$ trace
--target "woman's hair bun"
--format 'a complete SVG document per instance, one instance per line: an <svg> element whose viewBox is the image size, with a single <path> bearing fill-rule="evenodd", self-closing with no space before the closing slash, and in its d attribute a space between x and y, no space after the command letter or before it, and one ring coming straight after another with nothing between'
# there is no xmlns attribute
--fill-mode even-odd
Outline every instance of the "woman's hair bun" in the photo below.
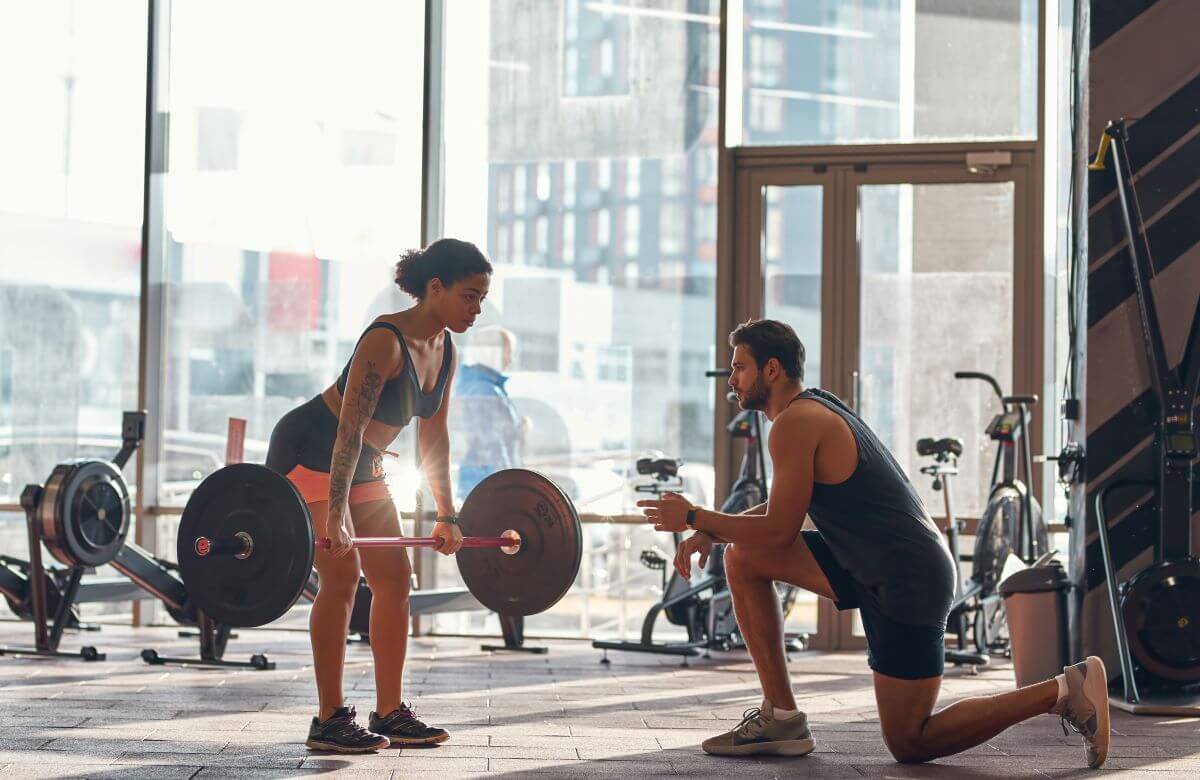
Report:
<svg viewBox="0 0 1200 780"><path fill-rule="evenodd" d="M422 249L414 249L404 252L395 267L395 282L400 289L419 300L424 296L428 283L435 278L440 279L443 285L448 287L467 277L479 274L492 274L493 266L473 243L444 237Z"/></svg>

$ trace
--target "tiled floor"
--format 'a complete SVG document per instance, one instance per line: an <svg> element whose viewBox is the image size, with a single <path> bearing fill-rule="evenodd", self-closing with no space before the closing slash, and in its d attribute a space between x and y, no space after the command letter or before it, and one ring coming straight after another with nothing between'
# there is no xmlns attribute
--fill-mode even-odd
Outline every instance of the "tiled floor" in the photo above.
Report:
<svg viewBox="0 0 1200 780"><path fill-rule="evenodd" d="M315 701L305 633L245 630L231 645L231 659L267 649L279 668L266 671L145 666L137 657L141 647L194 655L195 640L179 640L170 629L107 628L85 638L110 654L106 662L0 657L0 777L115 778L286 777L332 773L357 777L497 775L518 776L533 773L562 777L924 777L947 778L1087 776L1078 736L1064 737L1056 718L1043 715L965 754L918 767L895 764L882 746L868 673L862 655L806 653L794 656L792 666L799 705L810 714L818 751L803 759L713 759L698 749L700 739L731 727L759 698L752 668L744 655L733 653L680 668L674 659L615 653L610 668L599 664L600 653L583 642L551 642L549 655L490 655L478 651L478 641L454 638L416 639L410 644L406 694L424 719L452 730L450 742L428 750L389 750L361 758L309 753L302 744ZM1200 720L1114 716L1113 749L1103 777L1197 778L1200 774ZM374 706L370 651L358 645L348 648L346 678L348 698L363 714ZM1011 672L1001 667L974 677L955 671L946 679L942 701L1005 690L1013 686ZM28 623L0 623L0 643L23 646L32 638ZM78 636L67 636L63 648L78 648Z"/></svg>

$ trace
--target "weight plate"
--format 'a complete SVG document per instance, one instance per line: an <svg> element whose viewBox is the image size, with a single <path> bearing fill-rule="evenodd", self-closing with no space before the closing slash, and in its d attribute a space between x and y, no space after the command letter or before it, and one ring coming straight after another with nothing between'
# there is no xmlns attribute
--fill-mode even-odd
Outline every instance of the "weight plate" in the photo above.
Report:
<svg viewBox="0 0 1200 780"><path fill-rule="evenodd" d="M314 540L307 506L288 479L259 464L243 463L226 466L204 479L189 498L180 524L177 549L180 572L191 603L219 624L234 627L252 627L267 624L285 614L298 599L309 577L314 558ZM238 533L248 534L253 544L250 554L243 559L227 554L213 554L201 557L195 548L198 537L214 540L232 539Z"/></svg>
<svg viewBox="0 0 1200 780"><path fill-rule="evenodd" d="M569 498L550 480L538 473L522 469L511 469L494 473L483 480L470 492L459 513L463 536L497 536L510 529L519 533L522 541L519 551L510 555L496 548L464 548L456 554L464 584L484 606L502 615L525 616L546 611L566 594L577 577L583 548L582 530L578 516Z"/></svg>

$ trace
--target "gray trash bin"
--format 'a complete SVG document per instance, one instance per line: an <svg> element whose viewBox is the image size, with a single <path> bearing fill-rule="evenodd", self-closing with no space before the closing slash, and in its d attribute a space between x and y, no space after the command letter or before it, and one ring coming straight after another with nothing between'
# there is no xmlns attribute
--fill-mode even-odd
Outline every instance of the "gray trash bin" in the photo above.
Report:
<svg viewBox="0 0 1200 780"><path fill-rule="evenodd" d="M1067 603L1067 594L1072 586L1063 567L1056 561L1048 565L1026 568L1011 575L1000 583L999 590L1004 600L1017 686L1024 686L1044 681L1058 675L1069 661L1070 648Z"/></svg>

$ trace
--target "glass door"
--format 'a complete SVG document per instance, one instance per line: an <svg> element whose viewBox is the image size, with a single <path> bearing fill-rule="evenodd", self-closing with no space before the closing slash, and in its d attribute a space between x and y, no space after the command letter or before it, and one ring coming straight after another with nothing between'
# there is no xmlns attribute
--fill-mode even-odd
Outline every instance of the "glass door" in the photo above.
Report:
<svg viewBox="0 0 1200 780"><path fill-rule="evenodd" d="M794 326L807 351L805 385L822 387L844 398L874 430L904 468L936 521L944 514L940 497L920 474L914 441L923 436L958 436L966 445L956 486L956 508L964 517L978 517L986 501L992 451L983 429L997 408L987 385L954 380L955 370L990 372L1010 393L1034 388L1039 357L1015 349L1040 330L1040 283L1037 262L1019 263L1016 248L1025 245L1025 167L1019 165L972 172L960 163L878 164L832 160L826 165L746 167L736 172L734 321L755 317L780 319ZM810 646L822 649L856 649L866 645L857 611L840 613L825 601L801 592L789 616L789 627L812 633Z"/></svg>
<svg viewBox="0 0 1200 780"><path fill-rule="evenodd" d="M1023 178L1020 171L1004 171L982 176L958 167L926 167L847 174L843 204L853 212L852 262L846 264L848 294L840 327L846 328L853 405L909 476L932 516L941 524L945 513L941 496L920 473L922 463L914 444L921 437L958 437L965 445L955 483L955 511L961 517L979 517L987 501L993 447L983 430L998 408L994 395L984 382L955 380L955 371L981 371L992 375L1011 394L1016 366L1016 323L1028 324L1030 314L1020 302L1041 299L1015 293L1029 281L1015 258L1024 224L1019 206ZM841 647L863 641L858 613L840 623Z"/></svg>
<svg viewBox="0 0 1200 780"><path fill-rule="evenodd" d="M983 432L988 421L998 410L994 395L984 383L954 380L956 370L989 372L1011 394L1013 377L1015 186L1013 181L981 183L867 184L857 185L857 261L858 273L857 393L859 413L910 474L920 473L914 445L918 437L960 437L966 446L955 488L957 510L977 518L986 502L993 446ZM918 485L929 508L941 506L940 496L923 483Z"/></svg>
<svg viewBox="0 0 1200 780"><path fill-rule="evenodd" d="M812 384L824 384L835 378L823 357L829 352L827 319L823 311L833 292L826 266L830 243L837 232L831 220L834 216L834 176L805 169L772 171L747 171L740 174L737 212L739 243L739 279L749 267L761 269L749 283L739 285L734 317L738 323L752 317L776 318L792 325L806 348L805 379ZM810 647L825 649L836 648L837 627L833 604L806 591L782 589L786 631L808 634ZM771 424L761 416L764 444ZM768 480L774 475L767 457Z"/></svg>

